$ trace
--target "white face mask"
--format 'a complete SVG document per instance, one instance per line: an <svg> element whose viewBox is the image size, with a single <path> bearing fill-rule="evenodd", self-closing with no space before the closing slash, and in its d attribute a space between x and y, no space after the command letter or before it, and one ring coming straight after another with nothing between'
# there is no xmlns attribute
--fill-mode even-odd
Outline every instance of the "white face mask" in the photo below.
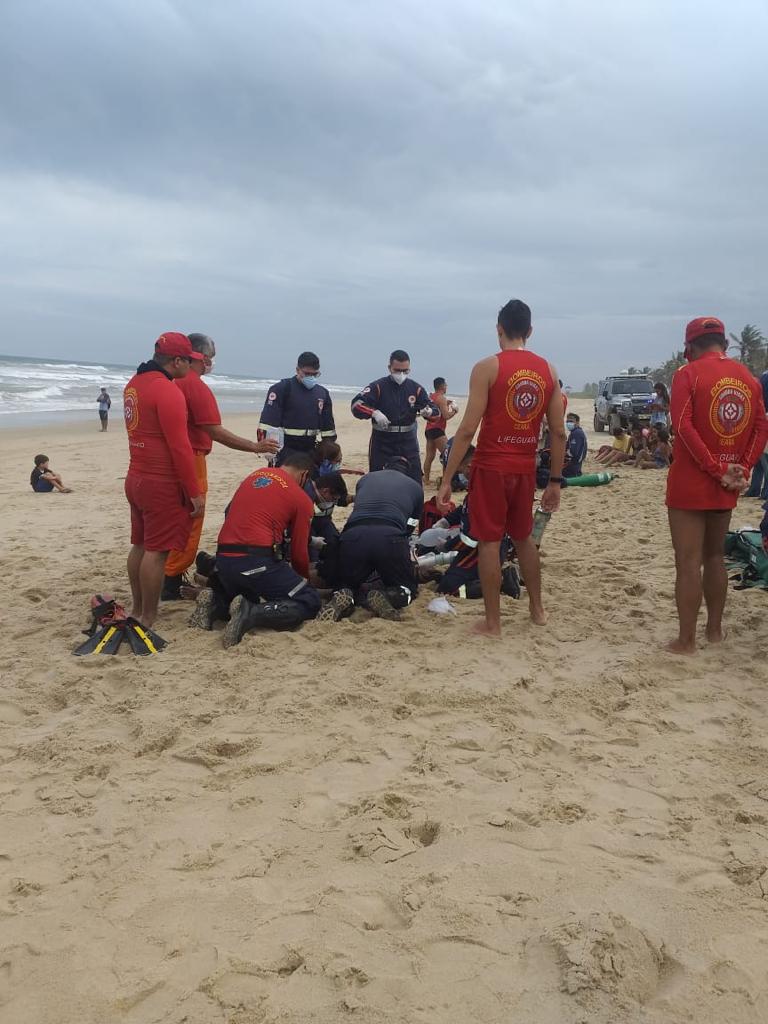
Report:
<svg viewBox="0 0 768 1024"><path fill-rule="evenodd" d="M409 374L402 372L391 372L390 375L391 378L396 384L401 385L407 380Z"/></svg>

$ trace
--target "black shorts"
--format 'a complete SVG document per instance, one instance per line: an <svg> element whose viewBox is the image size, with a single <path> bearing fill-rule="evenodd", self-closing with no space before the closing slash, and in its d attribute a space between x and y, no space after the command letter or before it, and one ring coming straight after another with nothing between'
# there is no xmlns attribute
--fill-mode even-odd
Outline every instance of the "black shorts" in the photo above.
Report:
<svg viewBox="0 0 768 1024"><path fill-rule="evenodd" d="M441 428L426 428L425 435L428 440L435 440L441 437L446 437L445 430Z"/></svg>
<svg viewBox="0 0 768 1024"><path fill-rule="evenodd" d="M99 410L99 416L102 421L106 421L108 418L108 411L105 411Z"/></svg>

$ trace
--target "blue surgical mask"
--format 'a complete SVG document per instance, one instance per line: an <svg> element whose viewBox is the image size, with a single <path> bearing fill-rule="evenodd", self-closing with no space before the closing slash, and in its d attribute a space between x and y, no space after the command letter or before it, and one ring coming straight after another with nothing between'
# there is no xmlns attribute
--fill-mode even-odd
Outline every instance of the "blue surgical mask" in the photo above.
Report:
<svg viewBox="0 0 768 1024"><path fill-rule="evenodd" d="M317 377L313 376L305 376L301 378L301 382L305 388L310 389L314 388L318 382Z"/></svg>
<svg viewBox="0 0 768 1024"><path fill-rule="evenodd" d="M569 421L567 422L566 423L566 428L568 432L572 431L575 427L576 426L575 422Z"/></svg>
<svg viewBox="0 0 768 1024"><path fill-rule="evenodd" d="M340 471L342 468L342 462L331 463L331 467L333 471Z"/></svg>

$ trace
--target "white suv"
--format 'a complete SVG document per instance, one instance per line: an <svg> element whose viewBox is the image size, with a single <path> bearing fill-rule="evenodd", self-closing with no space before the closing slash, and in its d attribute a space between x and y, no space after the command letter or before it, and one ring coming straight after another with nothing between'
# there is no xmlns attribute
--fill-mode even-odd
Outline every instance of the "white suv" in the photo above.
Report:
<svg viewBox="0 0 768 1024"><path fill-rule="evenodd" d="M632 419L638 419L644 426L650 422L650 408L654 395L653 383L651 378L641 375L634 376L620 375L600 381L594 405L594 430L601 433L607 427L612 431L618 427L628 428Z"/></svg>

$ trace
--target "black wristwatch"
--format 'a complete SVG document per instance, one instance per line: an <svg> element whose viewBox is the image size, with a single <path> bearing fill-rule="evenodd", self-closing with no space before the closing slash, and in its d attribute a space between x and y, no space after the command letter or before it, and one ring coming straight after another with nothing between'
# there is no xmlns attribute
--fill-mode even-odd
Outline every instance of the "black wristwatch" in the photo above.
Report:
<svg viewBox="0 0 768 1024"><path fill-rule="evenodd" d="M550 476L549 481L550 483L554 482L555 483L562 483L564 479L560 476Z"/></svg>

